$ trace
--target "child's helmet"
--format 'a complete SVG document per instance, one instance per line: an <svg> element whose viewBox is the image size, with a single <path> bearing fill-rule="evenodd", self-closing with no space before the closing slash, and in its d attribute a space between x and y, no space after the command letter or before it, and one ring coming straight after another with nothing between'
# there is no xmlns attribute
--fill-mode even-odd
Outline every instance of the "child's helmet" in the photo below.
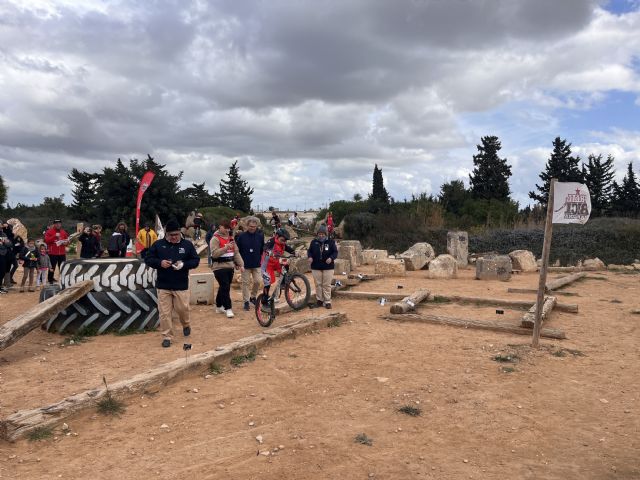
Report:
<svg viewBox="0 0 640 480"><path fill-rule="evenodd" d="M290 236L286 229L282 228L280 228L276 230L276 236L279 237L281 237L280 236L285 238L285 240L289 240L290 238Z"/></svg>

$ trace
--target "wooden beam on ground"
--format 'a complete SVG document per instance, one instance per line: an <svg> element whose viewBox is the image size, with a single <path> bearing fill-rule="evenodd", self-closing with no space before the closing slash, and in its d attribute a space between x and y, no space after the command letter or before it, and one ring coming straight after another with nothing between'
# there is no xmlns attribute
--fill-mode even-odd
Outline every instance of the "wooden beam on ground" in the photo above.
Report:
<svg viewBox="0 0 640 480"><path fill-rule="evenodd" d="M353 273L351 273L346 277L350 279L357 278L358 278L362 281L374 280L383 278L385 276L381 274Z"/></svg>
<svg viewBox="0 0 640 480"><path fill-rule="evenodd" d="M407 295L400 293L377 292L357 291L339 290L335 290L331 295L338 297L356 299L378 299L382 296L388 300L401 300Z"/></svg>
<svg viewBox="0 0 640 480"><path fill-rule="evenodd" d="M403 314L401 315L386 315L381 318L388 320L406 322L408 321L451 326L495 331L530 336L531 334L531 329L525 328L510 324L488 321L450 317L432 315L416 314ZM544 328L541 332L542 337L560 339L565 339L566 335L563 331L556 329Z"/></svg>
<svg viewBox="0 0 640 480"><path fill-rule="evenodd" d="M39 326L84 296L93 289L94 285L93 281L87 280L76 284L63 290L58 294L33 307L26 312L12 320L0 326L0 350L3 350L14 343Z"/></svg>
<svg viewBox="0 0 640 480"><path fill-rule="evenodd" d="M570 284L578 280L587 276L587 272L579 272L546 282L545 289L547 292L551 292Z"/></svg>
<svg viewBox="0 0 640 480"><path fill-rule="evenodd" d="M448 301L454 303L474 303L480 305L500 306L528 310L533 302L525 300L518 300L476 297L470 297L455 295L446 296L437 294L432 294L429 300L440 301ZM578 305L572 304L556 303L555 308L560 311L574 313L578 313ZM379 294L379 296L385 296L385 294Z"/></svg>
<svg viewBox="0 0 640 480"><path fill-rule="evenodd" d="M541 317L540 321L543 322L548 316L556 305L556 297L552 296L547 296L549 297L545 297L542 309ZM535 323L536 309L535 303L523 317L521 321L521 327L530 329L534 327Z"/></svg>
<svg viewBox="0 0 640 480"><path fill-rule="evenodd" d="M538 290L534 289L514 288L508 288L507 291L508 293L527 294L536 294ZM553 295L556 296L560 295L563 296L580 296L580 294L575 292L556 291L552 291Z"/></svg>
<svg viewBox="0 0 640 480"><path fill-rule="evenodd" d="M393 304L390 308L390 313L395 314L402 314L411 311L415 310L415 306L425 300L429 297L429 290L421 289L404 298L399 302Z"/></svg>
<svg viewBox="0 0 640 480"><path fill-rule="evenodd" d="M345 313L338 312L327 315L305 319L286 325L270 329L258 334L221 346L209 351L194 355L187 361L183 358L164 364L133 377L110 384L109 391L114 398L124 398L183 379L185 374L200 374L213 363L229 362L233 357L247 354L261 347L310 331L344 322L346 318ZM52 427L74 414L82 410L95 407L100 399L106 396L106 389L102 386L68 397L57 403L39 408L19 411L0 421L0 438L10 441L14 441L38 427Z"/></svg>
<svg viewBox="0 0 640 480"><path fill-rule="evenodd" d="M561 267L549 266L547 268L549 272L564 272L569 273L574 272L578 272L582 271L582 267L571 266L565 267Z"/></svg>

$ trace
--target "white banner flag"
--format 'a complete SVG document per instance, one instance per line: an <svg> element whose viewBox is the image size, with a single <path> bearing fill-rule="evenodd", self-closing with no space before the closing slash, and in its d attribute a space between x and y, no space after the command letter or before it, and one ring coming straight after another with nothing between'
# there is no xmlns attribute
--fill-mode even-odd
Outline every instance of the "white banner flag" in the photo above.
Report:
<svg viewBox="0 0 640 480"><path fill-rule="evenodd" d="M162 224L158 215L156 215L155 228L156 232L158 236L158 240L164 238L164 229Z"/></svg>
<svg viewBox="0 0 640 480"><path fill-rule="evenodd" d="M591 201L589 192L587 188L584 184L572 182L561 183L556 181L554 192L553 219L553 223L562 224L570 224L572 223L585 224L590 217L591 209Z"/></svg>

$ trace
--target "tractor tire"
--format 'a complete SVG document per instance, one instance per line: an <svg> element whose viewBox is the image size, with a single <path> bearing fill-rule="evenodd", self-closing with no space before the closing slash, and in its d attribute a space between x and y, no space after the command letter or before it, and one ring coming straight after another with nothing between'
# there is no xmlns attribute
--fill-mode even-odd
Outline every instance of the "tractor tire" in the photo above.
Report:
<svg viewBox="0 0 640 480"><path fill-rule="evenodd" d="M93 280L95 289L43 324L44 330L62 334L77 333L87 329L94 333L99 334L113 331L140 330L157 328L159 321L155 284L156 272L137 259L119 258L107 259L82 259L65 262L62 266L60 277L63 290L83 280Z"/></svg>

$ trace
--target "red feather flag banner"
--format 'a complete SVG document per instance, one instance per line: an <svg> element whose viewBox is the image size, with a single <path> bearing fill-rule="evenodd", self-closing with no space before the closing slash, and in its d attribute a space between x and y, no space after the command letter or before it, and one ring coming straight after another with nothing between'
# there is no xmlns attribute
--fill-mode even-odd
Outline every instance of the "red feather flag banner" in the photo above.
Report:
<svg viewBox="0 0 640 480"><path fill-rule="evenodd" d="M137 199L136 210L136 250L139 254L143 248L143 245L137 240L137 236L139 232L140 216L140 211L142 198L144 194L150 185L156 175L151 171L147 171L143 176L140 182Z"/></svg>

